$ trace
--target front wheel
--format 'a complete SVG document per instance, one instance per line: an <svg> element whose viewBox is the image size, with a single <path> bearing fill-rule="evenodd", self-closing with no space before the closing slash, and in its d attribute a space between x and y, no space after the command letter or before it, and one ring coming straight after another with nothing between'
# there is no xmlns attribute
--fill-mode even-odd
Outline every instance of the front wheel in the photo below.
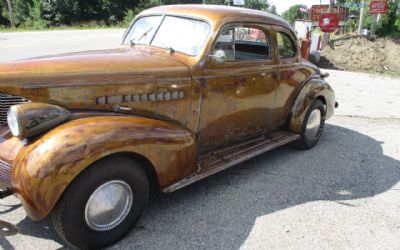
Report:
<svg viewBox="0 0 400 250"><path fill-rule="evenodd" d="M149 187L146 175L140 166L134 161L128 157L120 156L116 156L103 159L95 163L79 175L69 186L52 212L52 219L55 229L62 239L70 246L74 248L85 249L98 249L112 244L118 241L130 231L138 220L147 202L148 197Z"/></svg>
<svg viewBox="0 0 400 250"><path fill-rule="evenodd" d="M296 146L302 149L311 149L317 144L325 126L325 122L326 108L322 101L318 99L315 99L308 109L303 122L300 133L300 138L296 142Z"/></svg>

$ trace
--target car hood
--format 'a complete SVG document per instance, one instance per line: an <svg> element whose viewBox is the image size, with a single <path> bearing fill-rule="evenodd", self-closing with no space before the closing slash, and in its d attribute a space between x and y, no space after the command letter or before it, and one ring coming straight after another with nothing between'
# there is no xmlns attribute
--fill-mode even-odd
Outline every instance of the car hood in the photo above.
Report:
<svg viewBox="0 0 400 250"><path fill-rule="evenodd" d="M24 88L58 87L62 86L87 85L94 85L112 83L135 83L167 78L173 77L191 77L189 67L177 59L177 57L161 49L147 48L123 48L110 50L92 51L67 54L23 60L4 64L0 64L0 93L5 89L9 92L13 89Z"/></svg>

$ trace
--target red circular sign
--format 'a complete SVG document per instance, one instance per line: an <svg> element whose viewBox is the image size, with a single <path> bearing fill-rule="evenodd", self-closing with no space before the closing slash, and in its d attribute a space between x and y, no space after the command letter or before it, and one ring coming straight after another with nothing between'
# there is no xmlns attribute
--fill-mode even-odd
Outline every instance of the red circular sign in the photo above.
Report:
<svg viewBox="0 0 400 250"><path fill-rule="evenodd" d="M320 16L319 22L319 26L322 31L325 32L333 32L338 28L339 22L339 18L336 14L332 13L328 13Z"/></svg>

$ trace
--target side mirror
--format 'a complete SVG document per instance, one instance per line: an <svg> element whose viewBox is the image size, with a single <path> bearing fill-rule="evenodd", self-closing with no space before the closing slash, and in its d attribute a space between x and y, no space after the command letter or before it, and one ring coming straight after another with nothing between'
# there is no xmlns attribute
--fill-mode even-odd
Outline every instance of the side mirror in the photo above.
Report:
<svg viewBox="0 0 400 250"><path fill-rule="evenodd" d="M209 55L209 57L211 57L214 63L215 62L217 64L224 64L226 60L226 53L222 50L217 50L213 55Z"/></svg>

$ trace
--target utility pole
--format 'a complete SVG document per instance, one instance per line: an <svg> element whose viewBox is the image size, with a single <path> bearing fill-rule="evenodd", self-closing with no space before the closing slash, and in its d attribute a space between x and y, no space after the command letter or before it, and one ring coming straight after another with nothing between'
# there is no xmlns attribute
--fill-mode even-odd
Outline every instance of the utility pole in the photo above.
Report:
<svg viewBox="0 0 400 250"><path fill-rule="evenodd" d="M360 18L358 30L358 33L360 36L364 27L365 17L365 0L362 0L361 3L360 14Z"/></svg>
<svg viewBox="0 0 400 250"><path fill-rule="evenodd" d="M375 14L373 16L372 14L372 19L371 28L370 35L371 37L375 36L376 26L378 20L378 16L379 15Z"/></svg>
<svg viewBox="0 0 400 250"><path fill-rule="evenodd" d="M14 28L13 16L13 12L11 0L7 0L8 7L9 17L10 24L11 28Z"/></svg>

